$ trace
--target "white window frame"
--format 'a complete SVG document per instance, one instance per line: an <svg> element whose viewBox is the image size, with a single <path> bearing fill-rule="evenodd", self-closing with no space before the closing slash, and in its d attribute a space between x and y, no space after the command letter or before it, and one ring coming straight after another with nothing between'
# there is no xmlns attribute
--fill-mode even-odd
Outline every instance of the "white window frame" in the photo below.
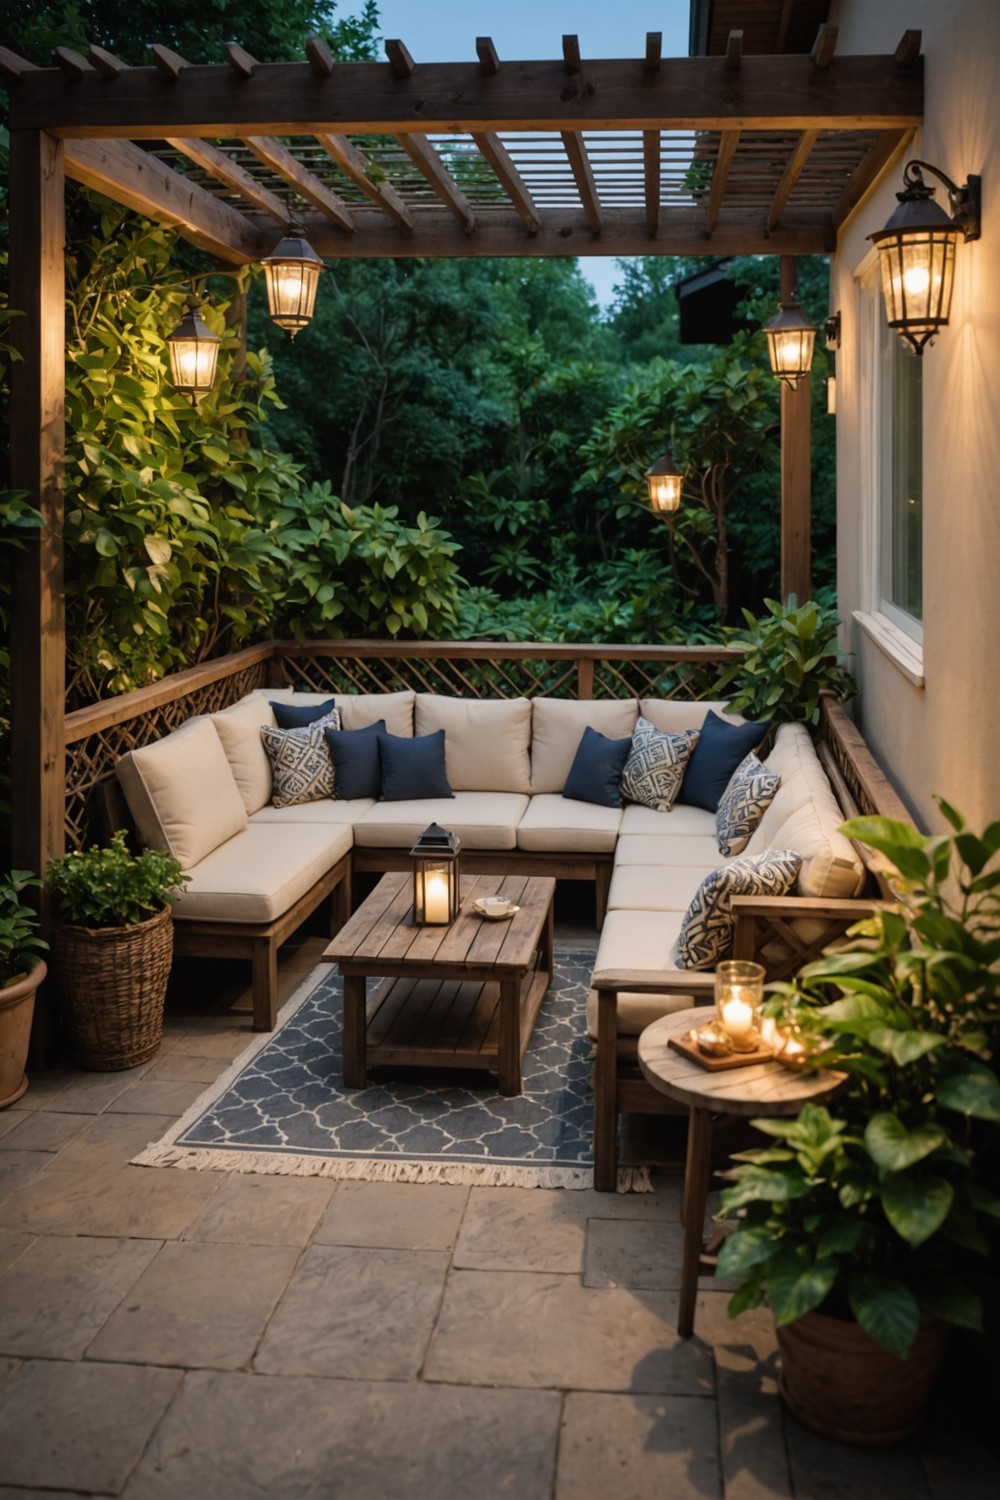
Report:
<svg viewBox="0 0 1000 1500"><path fill-rule="evenodd" d="M921 688L924 684L922 623L884 597L882 514L885 497L886 448L892 437L886 429L880 353L879 318L882 296L877 263L877 251L873 248L854 271L858 337L860 488L860 607L853 616L865 633L909 680Z"/></svg>

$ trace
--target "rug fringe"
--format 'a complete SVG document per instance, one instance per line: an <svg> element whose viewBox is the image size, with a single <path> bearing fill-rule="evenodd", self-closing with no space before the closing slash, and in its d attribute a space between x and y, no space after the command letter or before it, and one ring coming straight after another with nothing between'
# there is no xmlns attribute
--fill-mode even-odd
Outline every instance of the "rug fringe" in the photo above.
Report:
<svg viewBox="0 0 1000 1500"><path fill-rule="evenodd" d="M584 1189L592 1187L593 1175L591 1168L542 1167L487 1164L372 1160L348 1158L311 1157L269 1152L239 1152L181 1147L161 1143L149 1146L132 1160L133 1165L158 1168L171 1167L187 1170L316 1177L334 1180L360 1180L377 1182L436 1183L501 1187ZM651 1193L653 1189L648 1168L619 1168L617 1192L623 1193Z"/></svg>

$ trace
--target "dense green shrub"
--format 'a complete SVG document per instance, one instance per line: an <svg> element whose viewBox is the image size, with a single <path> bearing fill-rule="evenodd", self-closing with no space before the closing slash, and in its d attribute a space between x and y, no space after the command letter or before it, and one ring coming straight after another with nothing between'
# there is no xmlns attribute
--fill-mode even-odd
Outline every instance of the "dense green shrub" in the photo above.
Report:
<svg viewBox="0 0 1000 1500"><path fill-rule="evenodd" d="M128 847L124 830L118 830L108 845L73 851L50 861L45 885L54 899L57 917L64 923L92 928L129 926L139 923L176 901L188 878L172 855L159 850L146 849L135 855Z"/></svg>
<svg viewBox="0 0 1000 1500"><path fill-rule="evenodd" d="M743 611L748 629L745 634L734 633L729 644L745 649L744 663L734 675L735 688L730 697L729 710L774 723L797 722L819 724L821 692L833 692L843 700L857 691L852 678L838 663L837 634L839 619L834 611L813 600L799 607L793 594L786 605L774 600L764 600L768 613L758 619L748 610Z"/></svg>

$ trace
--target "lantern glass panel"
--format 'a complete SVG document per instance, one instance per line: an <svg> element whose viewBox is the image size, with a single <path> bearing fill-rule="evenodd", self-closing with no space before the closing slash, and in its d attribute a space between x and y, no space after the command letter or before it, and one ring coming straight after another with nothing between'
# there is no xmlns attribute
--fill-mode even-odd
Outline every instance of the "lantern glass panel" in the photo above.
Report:
<svg viewBox="0 0 1000 1500"><path fill-rule="evenodd" d="M318 260L265 260L264 265L269 310L272 320L289 331L293 335L308 324L313 316L318 279L323 264Z"/></svg>
<svg viewBox="0 0 1000 1500"><path fill-rule="evenodd" d="M748 961L727 960L716 965L715 994L718 1023L728 1036L736 1051L753 1051L760 1045L758 1014L763 998L764 967Z"/></svg>
<svg viewBox="0 0 1000 1500"><path fill-rule="evenodd" d="M661 475L649 474L647 478L648 489L651 503L654 509L660 512L674 512L679 508L681 497L682 475Z"/></svg>
<svg viewBox="0 0 1000 1500"><path fill-rule="evenodd" d="M927 229L888 234L877 241L885 303L888 323L919 350L949 321L953 285L955 250L957 231Z"/></svg>
<svg viewBox="0 0 1000 1500"><path fill-rule="evenodd" d="M460 904L460 840L453 834L433 823L421 836L410 851L413 862L413 899L415 925L447 925L457 917Z"/></svg>
<svg viewBox="0 0 1000 1500"><path fill-rule="evenodd" d="M769 345L769 350L772 372L794 388L798 380L809 373L812 363L816 331L815 327L792 327L790 328L766 329Z"/></svg>

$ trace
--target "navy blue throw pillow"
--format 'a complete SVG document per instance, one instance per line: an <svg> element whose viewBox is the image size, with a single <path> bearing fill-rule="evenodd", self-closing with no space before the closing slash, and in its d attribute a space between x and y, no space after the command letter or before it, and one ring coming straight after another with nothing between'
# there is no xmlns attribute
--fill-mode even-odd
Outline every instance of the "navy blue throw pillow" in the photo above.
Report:
<svg viewBox="0 0 1000 1500"><path fill-rule="evenodd" d="M428 735L409 737L380 733L377 738L381 759L382 783L382 799L388 801L437 798L450 798L454 795L447 779L445 761L445 731L441 729Z"/></svg>
<svg viewBox="0 0 1000 1500"><path fill-rule="evenodd" d="M337 800L348 800L363 798L378 798L381 792L382 778L378 737L386 731L385 719L354 731L325 729L324 734L334 767L334 795Z"/></svg>
<svg viewBox="0 0 1000 1500"><path fill-rule="evenodd" d="M622 806L620 781L631 747L631 738L611 739L589 726L585 730L563 790L563 797L616 808Z"/></svg>
<svg viewBox="0 0 1000 1500"><path fill-rule="evenodd" d="M714 814L733 773L746 755L757 748L768 731L769 724L756 722L732 725L710 709L702 726L699 739L689 760L677 799L677 803L698 806Z"/></svg>
<svg viewBox="0 0 1000 1500"><path fill-rule="evenodd" d="M278 729L290 729L304 727L329 714L337 706L334 697L321 703L312 703L300 705L271 700L270 705L274 713Z"/></svg>

